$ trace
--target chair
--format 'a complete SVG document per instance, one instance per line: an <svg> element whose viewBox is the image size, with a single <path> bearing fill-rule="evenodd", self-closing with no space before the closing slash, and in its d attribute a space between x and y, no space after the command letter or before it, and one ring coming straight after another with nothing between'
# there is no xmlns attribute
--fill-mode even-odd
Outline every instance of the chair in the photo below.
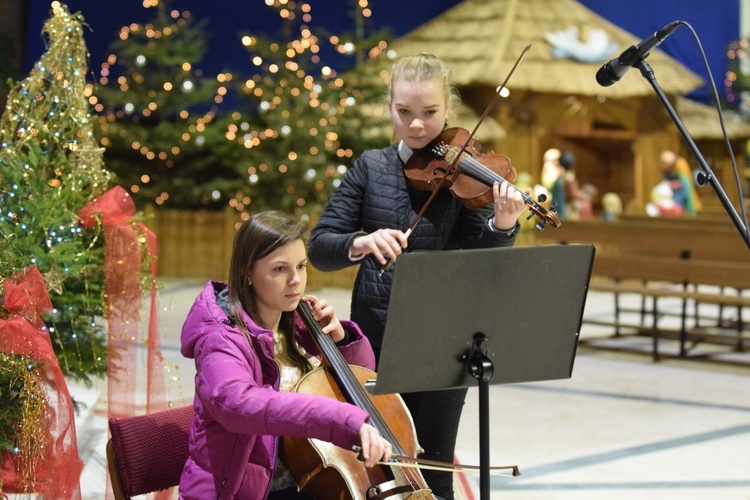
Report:
<svg viewBox="0 0 750 500"><path fill-rule="evenodd" d="M155 413L109 420L111 435L106 447L107 463L114 494L116 500L126 500L133 496L166 489L178 485L183 467L188 455L188 440L190 423L194 413L193 406L185 406Z"/></svg>

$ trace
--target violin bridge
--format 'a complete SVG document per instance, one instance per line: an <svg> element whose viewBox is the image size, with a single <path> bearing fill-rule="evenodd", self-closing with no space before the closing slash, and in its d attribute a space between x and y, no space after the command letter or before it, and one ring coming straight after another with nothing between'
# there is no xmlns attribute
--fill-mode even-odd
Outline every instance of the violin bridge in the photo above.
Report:
<svg viewBox="0 0 750 500"><path fill-rule="evenodd" d="M456 158L458 156L459 150L460 149L454 148L448 148L444 153L444 158L448 163L452 163Z"/></svg>

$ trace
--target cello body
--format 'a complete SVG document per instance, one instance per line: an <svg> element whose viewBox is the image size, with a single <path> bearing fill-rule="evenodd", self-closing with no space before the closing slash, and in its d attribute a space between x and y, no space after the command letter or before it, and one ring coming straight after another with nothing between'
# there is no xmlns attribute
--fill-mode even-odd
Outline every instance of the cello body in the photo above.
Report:
<svg viewBox="0 0 750 500"><path fill-rule="evenodd" d="M398 476L404 474L403 470L383 466L366 468L355 451L346 450L328 442L316 439L303 439L283 436L283 455L282 459L288 469L297 481L300 490L318 499L360 500L381 498L398 499L429 499L434 498L430 490L405 491L399 492ZM399 394L371 396L373 402L385 420L391 424L395 422L408 425L389 426L408 456L415 457L423 451L418 444L411 416ZM321 395L343 401L347 401L328 367L320 367L305 375L297 385L295 392ZM363 387L366 381L375 377L375 373L363 367L350 365L350 369ZM409 474L419 473L412 470Z"/></svg>
<svg viewBox="0 0 750 500"><path fill-rule="evenodd" d="M315 499L390 500L407 499L416 500L435 499L419 470L406 467L383 465L367 468L354 450L347 450L325 441L284 436L281 445L281 460L296 480L300 491L309 494ZM320 326L313 319L306 304L300 303L297 309L323 354L325 363L318 368L304 375L296 385L295 392L317 395L351 403L370 413L370 422L391 444L395 455L416 458L423 450L419 447L412 418L401 397L396 394L372 396L365 390L364 385L367 380L374 378L376 374L368 369L347 364L329 337L321 332Z"/></svg>

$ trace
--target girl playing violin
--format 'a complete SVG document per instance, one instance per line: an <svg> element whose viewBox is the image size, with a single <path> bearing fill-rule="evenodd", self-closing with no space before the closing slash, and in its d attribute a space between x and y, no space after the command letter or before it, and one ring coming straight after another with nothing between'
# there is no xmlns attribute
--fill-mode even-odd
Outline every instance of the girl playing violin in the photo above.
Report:
<svg viewBox="0 0 750 500"><path fill-rule="evenodd" d="M350 318L359 325L372 344L377 358L381 348L394 269L381 273L383 266L396 260L402 252L513 246L519 227L518 218L525 208L522 194L505 183L493 186L493 202L478 209L466 208L445 189L441 190L414 228L408 241L405 232L417 215L431 193L413 187L404 173L404 166L414 152L430 144L443 130L459 97L451 84L452 73L442 61L427 53L400 59L393 66L387 92L387 102L398 142L385 148L365 151L354 163L344 180L323 211L310 239L309 256L311 263L321 270L331 271L360 264L353 294ZM425 452L422 458L452 462L459 421L467 389L402 394L413 417L419 441ZM445 499L454 499L452 473L426 470L422 473L434 494Z"/></svg>
<svg viewBox="0 0 750 500"><path fill-rule="evenodd" d="M324 300L304 295L307 260L303 226L280 212L264 212L251 217L235 235L228 284L209 281L193 305L182 328L181 351L185 357L194 358L196 367L194 408L196 413L191 424L188 459L183 470L180 483L180 499L228 498L247 499L279 499L296 497L296 482L278 459L279 436L284 435L325 440L348 449L359 444L366 467L391 458L391 447L368 422L370 416L358 407L322 396L288 392L302 375L319 365L318 353L309 333L295 312L300 299L310 302L313 316L336 344L347 362L373 369L375 362L370 343L354 322L338 320L332 307Z"/></svg>

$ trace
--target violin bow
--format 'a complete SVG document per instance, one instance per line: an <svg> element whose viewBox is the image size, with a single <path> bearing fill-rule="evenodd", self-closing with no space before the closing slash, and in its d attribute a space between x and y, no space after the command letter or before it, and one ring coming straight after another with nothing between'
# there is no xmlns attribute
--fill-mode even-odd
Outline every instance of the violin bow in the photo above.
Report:
<svg viewBox="0 0 750 500"><path fill-rule="evenodd" d="M461 149L462 152L469 144L481 124L495 105L500 96L503 89L506 88L507 83L517 67L531 48L531 43L528 43L515 62L502 84L496 88L496 91L493 98L485 109L474 128L469 135Z"/></svg>
<svg viewBox="0 0 750 500"><path fill-rule="evenodd" d="M494 107L500 96L502 89L506 88L507 83L517 67L531 48L531 42L525 46L525 47L510 70L502 84L496 88L496 91L492 99L486 108L473 129L466 139L458 154L454 158L446 170L446 175L442 177L440 182L435 189L436 192L443 184L449 173L460 158L460 153L465 151L485 118ZM417 221L422 216L425 210L424 208L417 217ZM432 198L428 199L429 204Z"/></svg>
<svg viewBox="0 0 750 500"><path fill-rule="evenodd" d="M515 62L502 84L497 88L492 100L485 109L482 115L462 146L460 151L463 152L469 144L479 127L496 103L500 96L502 89L506 87L507 83L517 67L531 48L531 43L528 43L520 55ZM452 169L460 157L460 152L455 157L446 170L446 174L441 178L439 183L434 188L430 196L424 204L420 211L414 219L405 233L405 237L408 238L418 222L424 215L426 211L444 183ZM380 269L379 276L381 276L392 266L392 261L389 261Z"/></svg>

